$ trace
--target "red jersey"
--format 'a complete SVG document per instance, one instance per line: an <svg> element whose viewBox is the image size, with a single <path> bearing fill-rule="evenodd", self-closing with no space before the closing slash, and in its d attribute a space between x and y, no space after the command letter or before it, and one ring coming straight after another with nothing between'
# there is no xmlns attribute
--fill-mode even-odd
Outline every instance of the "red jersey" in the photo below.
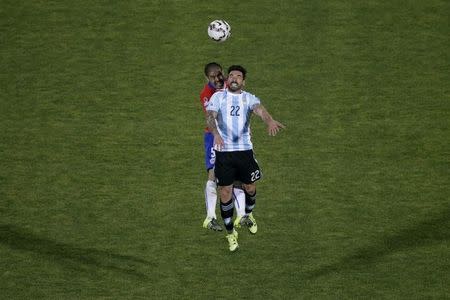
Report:
<svg viewBox="0 0 450 300"><path fill-rule="evenodd" d="M206 107L211 97L216 91L215 86L214 88L211 84L207 83L204 87L200 94L200 101L202 105L205 115L206 117ZM205 132L209 132L209 131L208 127L205 127Z"/></svg>

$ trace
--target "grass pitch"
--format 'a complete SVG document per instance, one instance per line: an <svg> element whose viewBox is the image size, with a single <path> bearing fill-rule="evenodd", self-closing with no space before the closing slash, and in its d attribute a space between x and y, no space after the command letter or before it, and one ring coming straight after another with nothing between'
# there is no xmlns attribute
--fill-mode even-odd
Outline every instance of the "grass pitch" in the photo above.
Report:
<svg viewBox="0 0 450 300"><path fill-rule="evenodd" d="M389 299L441 299L450 297L450 218L449 191L450 150L449 1L279 1L211 2L185 1L4 1L0 7L0 230L0 299L339 299L368 298ZM206 177L203 164L202 131L205 124L198 97L204 82L202 67L212 60L224 65L241 64L248 68L247 90L258 95L273 116L288 128L274 139L266 135L261 120L253 120L255 152L266 177L258 183L257 218L260 232L254 237L242 230L238 253L228 253L225 235L201 229L204 213L203 187ZM225 19L231 24L233 35L226 43L217 44L208 39L205 28L212 19Z"/></svg>

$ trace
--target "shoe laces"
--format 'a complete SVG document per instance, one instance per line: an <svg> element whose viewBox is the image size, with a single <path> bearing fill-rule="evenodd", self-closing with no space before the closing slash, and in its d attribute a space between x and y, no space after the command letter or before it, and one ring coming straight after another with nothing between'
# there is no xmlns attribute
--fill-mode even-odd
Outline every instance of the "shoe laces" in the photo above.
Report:
<svg viewBox="0 0 450 300"><path fill-rule="evenodd" d="M250 227L254 225L254 223L250 217L251 216L244 216L242 220L242 224L244 224L246 226Z"/></svg>

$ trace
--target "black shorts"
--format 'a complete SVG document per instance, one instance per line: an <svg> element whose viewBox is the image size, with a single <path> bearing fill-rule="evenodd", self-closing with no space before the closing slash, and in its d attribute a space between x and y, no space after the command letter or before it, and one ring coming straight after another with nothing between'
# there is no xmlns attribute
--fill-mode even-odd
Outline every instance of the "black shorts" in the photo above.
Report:
<svg viewBox="0 0 450 300"><path fill-rule="evenodd" d="M255 158L252 150L248 150L246 151L242 151L224 152L216 151L215 174L218 186L225 186L232 185L236 181L240 181L247 185L261 179L262 174Z"/></svg>

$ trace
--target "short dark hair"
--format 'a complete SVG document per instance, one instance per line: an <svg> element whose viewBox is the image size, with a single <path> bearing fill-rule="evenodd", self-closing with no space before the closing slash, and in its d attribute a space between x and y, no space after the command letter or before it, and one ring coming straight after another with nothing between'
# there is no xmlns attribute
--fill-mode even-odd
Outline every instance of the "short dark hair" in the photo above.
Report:
<svg viewBox="0 0 450 300"><path fill-rule="evenodd" d="M205 76L208 76L208 74L211 70L215 68L220 68L218 69L222 70L222 66L218 63L214 62L209 62L211 63L206 64L204 68L204 72Z"/></svg>
<svg viewBox="0 0 450 300"><path fill-rule="evenodd" d="M247 71L245 68L240 65L233 65L228 68L228 73L229 75L231 71L240 71L243 75L243 79L245 79Z"/></svg>

